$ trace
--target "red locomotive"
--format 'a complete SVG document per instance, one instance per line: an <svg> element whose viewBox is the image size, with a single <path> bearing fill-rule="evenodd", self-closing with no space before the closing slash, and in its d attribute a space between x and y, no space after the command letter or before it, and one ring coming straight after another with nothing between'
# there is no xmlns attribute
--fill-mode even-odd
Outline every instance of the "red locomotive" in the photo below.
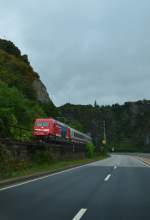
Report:
<svg viewBox="0 0 150 220"><path fill-rule="evenodd" d="M33 129L33 136L41 140L52 141L68 142L72 143L81 144L85 144L92 141L90 136L76 130L63 123L56 120L52 118L38 118L40 119L36 119L35 122Z"/></svg>

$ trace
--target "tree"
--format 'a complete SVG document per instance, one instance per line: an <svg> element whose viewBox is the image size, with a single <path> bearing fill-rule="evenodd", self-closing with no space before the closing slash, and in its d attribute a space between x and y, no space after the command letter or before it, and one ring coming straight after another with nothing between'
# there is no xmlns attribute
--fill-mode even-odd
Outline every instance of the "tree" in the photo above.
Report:
<svg viewBox="0 0 150 220"><path fill-rule="evenodd" d="M95 99L94 106L95 108L98 107L97 101Z"/></svg>

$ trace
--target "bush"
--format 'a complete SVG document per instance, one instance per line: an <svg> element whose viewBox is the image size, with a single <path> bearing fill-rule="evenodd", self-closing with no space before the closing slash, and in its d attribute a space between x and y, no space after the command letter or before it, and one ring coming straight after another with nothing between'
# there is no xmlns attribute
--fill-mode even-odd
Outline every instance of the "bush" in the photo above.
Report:
<svg viewBox="0 0 150 220"><path fill-rule="evenodd" d="M7 150L5 146L0 143L0 177L4 176L9 173L10 173L12 169L11 162L12 159L10 151Z"/></svg>
<svg viewBox="0 0 150 220"><path fill-rule="evenodd" d="M101 154L106 155L107 155L107 154L109 150L109 147L106 143L105 145L103 144L100 148L100 150Z"/></svg>
<svg viewBox="0 0 150 220"><path fill-rule="evenodd" d="M17 56L20 56L21 54L20 50L15 46L13 42L5 40L6 39L0 39L0 49L1 49L5 51L10 54Z"/></svg>
<svg viewBox="0 0 150 220"><path fill-rule="evenodd" d="M93 143L87 143L86 147L87 151L87 154L88 158L92 158L94 155L95 145L94 147Z"/></svg>
<svg viewBox="0 0 150 220"><path fill-rule="evenodd" d="M38 117L45 117L45 114L42 108L37 102L27 99L18 89L14 87L10 87L5 83L1 81L0 82L0 132L0 137L10 137L16 139L20 138L19 137L20 133L19 129L16 129L10 126L14 126L23 127L30 130L33 125L33 120ZM31 137L31 133L24 131L23 134L24 134L23 139L28 141Z"/></svg>

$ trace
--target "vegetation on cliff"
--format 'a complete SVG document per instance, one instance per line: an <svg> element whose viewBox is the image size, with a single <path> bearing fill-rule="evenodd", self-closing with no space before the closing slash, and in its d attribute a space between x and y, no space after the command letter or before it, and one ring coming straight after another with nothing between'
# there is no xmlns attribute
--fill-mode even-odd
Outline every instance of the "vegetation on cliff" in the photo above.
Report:
<svg viewBox="0 0 150 220"><path fill-rule="evenodd" d="M31 130L33 124L33 120L37 117L46 117L51 116L55 117L58 113L56 108L50 99L47 92L45 87L41 81L38 74L34 72L34 71L29 62L27 55L21 55L20 51L12 42L0 39L0 137L5 137L18 138L19 134L17 129L16 129L11 126L18 126L26 128ZM31 134L32 133L24 131L24 138L26 139L30 138Z"/></svg>

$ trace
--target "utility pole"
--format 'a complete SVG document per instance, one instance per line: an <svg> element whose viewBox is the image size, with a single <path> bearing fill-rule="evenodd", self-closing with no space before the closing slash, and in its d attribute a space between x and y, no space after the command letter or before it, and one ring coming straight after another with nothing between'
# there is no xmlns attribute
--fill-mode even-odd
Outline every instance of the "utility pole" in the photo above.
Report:
<svg viewBox="0 0 150 220"><path fill-rule="evenodd" d="M104 119L103 124L103 131L104 133L103 136L104 134L103 139L103 144L106 144L106 123Z"/></svg>

